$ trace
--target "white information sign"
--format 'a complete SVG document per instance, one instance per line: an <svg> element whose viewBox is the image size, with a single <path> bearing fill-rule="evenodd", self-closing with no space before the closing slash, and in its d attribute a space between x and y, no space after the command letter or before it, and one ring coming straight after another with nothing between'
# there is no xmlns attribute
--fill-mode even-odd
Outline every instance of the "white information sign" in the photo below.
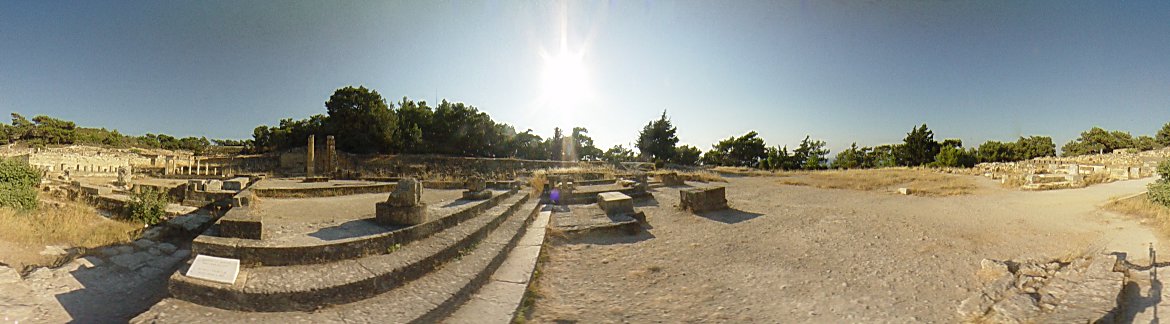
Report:
<svg viewBox="0 0 1170 324"><path fill-rule="evenodd" d="M239 259L224 258L204 255L197 255L186 274L190 277L202 279L228 284L234 284L239 272Z"/></svg>

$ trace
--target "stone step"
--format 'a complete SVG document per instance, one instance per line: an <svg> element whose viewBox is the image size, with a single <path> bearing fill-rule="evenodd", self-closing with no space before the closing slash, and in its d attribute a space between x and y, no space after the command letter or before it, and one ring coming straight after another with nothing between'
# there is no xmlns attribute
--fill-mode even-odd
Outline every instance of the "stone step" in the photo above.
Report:
<svg viewBox="0 0 1170 324"><path fill-rule="evenodd" d="M528 195L516 195L482 213L483 217L474 217L450 228L405 245L394 248L386 253L322 264L278 266L265 266L254 268L241 268L235 284L230 285L192 278L185 276L186 266L170 278L170 293L175 298L224 309L268 312L297 310L306 311L329 305L344 304L364 299L395 288L420 277L472 247L495 229L528 200Z"/></svg>
<svg viewBox="0 0 1170 324"><path fill-rule="evenodd" d="M511 250L520 243L521 238L538 211L537 199L530 199L521 204L520 211L510 216L471 249L419 278L372 297L351 303L329 306L307 311L267 312L252 312L229 310L205 306L174 298L165 299L146 312L131 320L132 323L198 323L202 322L257 323L425 323L437 322L453 313L457 307L467 301L500 267Z"/></svg>
<svg viewBox="0 0 1170 324"><path fill-rule="evenodd" d="M509 252L502 265L492 274L488 283L475 292L467 302L461 305L449 316L443 319L442 323L453 324L465 323L470 324L498 323L503 324L512 323L528 289L544 243L546 231L552 212L542 210L530 225L516 247Z"/></svg>
<svg viewBox="0 0 1170 324"><path fill-rule="evenodd" d="M313 264L321 264L344 260L354 259L373 254L381 254L396 245L401 246L454 226L483 212L498 205L502 201L511 198L518 191L509 190L484 201L471 202L469 206L454 213L426 223L386 232L325 242L315 242L303 245L275 244L262 240L205 235L198 236L192 243L192 253L238 259L244 267L266 266L279 266ZM234 217L229 213L225 218Z"/></svg>

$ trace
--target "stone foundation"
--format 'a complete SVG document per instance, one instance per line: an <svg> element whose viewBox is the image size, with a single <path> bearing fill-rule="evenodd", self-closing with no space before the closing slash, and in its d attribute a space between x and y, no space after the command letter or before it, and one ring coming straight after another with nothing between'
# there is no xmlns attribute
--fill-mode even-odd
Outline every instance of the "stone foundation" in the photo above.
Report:
<svg viewBox="0 0 1170 324"><path fill-rule="evenodd" d="M394 206L388 202L380 202L376 204L376 214L375 221L380 224L387 225L400 225L411 226L428 222L427 207L424 203L416 206L402 207Z"/></svg>
<svg viewBox="0 0 1170 324"><path fill-rule="evenodd" d="M462 192L462 199L467 200L483 200L488 199L492 197L492 192L489 190L482 190L478 191L466 191Z"/></svg>
<svg viewBox="0 0 1170 324"><path fill-rule="evenodd" d="M664 185L669 186L680 186L685 185L685 181L678 173L674 172L669 172L671 173L666 173L659 176Z"/></svg>
<svg viewBox="0 0 1170 324"><path fill-rule="evenodd" d="M703 212L729 208L725 196L725 187L718 186L716 187L702 187L686 189L680 191L680 208L686 210L690 210L694 212Z"/></svg>

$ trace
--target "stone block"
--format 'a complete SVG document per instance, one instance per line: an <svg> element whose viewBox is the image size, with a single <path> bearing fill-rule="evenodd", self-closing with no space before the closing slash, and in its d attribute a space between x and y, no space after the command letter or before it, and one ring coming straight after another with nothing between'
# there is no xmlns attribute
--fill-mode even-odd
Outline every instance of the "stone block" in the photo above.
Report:
<svg viewBox="0 0 1170 324"><path fill-rule="evenodd" d="M680 191L680 207L686 210L690 210L694 212L700 212L724 209L728 208L727 202L725 196L725 187L719 186L714 187L699 187L686 189Z"/></svg>
<svg viewBox="0 0 1170 324"><path fill-rule="evenodd" d="M246 239L260 240L264 239L262 222L259 216L252 215L246 210L241 210L237 212L229 212L229 215L223 217L218 221L220 234L225 237L241 238Z"/></svg>
<svg viewBox="0 0 1170 324"><path fill-rule="evenodd" d="M909 195L912 193L911 189L907 188L898 188L897 191L899 194L904 195Z"/></svg>
<svg viewBox="0 0 1170 324"><path fill-rule="evenodd" d="M206 191L206 186L205 188L207 181L205 180L200 180L196 179L194 180L188 180L187 186L187 190L192 191Z"/></svg>
<svg viewBox="0 0 1170 324"><path fill-rule="evenodd" d="M217 180L210 180L206 182L205 191L219 191L223 190L223 181Z"/></svg>
<svg viewBox="0 0 1170 324"><path fill-rule="evenodd" d="M462 198L465 200L485 200L491 198L493 193L489 190L481 190L479 191L466 191L462 192Z"/></svg>
<svg viewBox="0 0 1170 324"><path fill-rule="evenodd" d="M223 182L222 189L225 190L240 191L247 187L249 183L249 178L243 177L237 177Z"/></svg>
<svg viewBox="0 0 1170 324"><path fill-rule="evenodd" d="M605 211L607 215L628 214L632 214L634 210L633 202L632 198L619 192L604 192L597 195L597 203L600 208Z"/></svg>
<svg viewBox="0 0 1170 324"><path fill-rule="evenodd" d="M376 204L376 213L375 221L380 224L387 225L403 225L408 226L421 224L428 222L427 207L424 203L413 206L397 206L390 202L382 202Z"/></svg>
<svg viewBox="0 0 1170 324"><path fill-rule="evenodd" d="M674 172L671 172L663 174L659 176L664 185L669 186L680 186L685 185L685 181L678 173Z"/></svg>
<svg viewBox="0 0 1170 324"><path fill-rule="evenodd" d="M414 178L405 178L398 181L394 191L391 194L387 202L389 207L413 207L421 204L422 184Z"/></svg>
<svg viewBox="0 0 1170 324"><path fill-rule="evenodd" d="M485 179L479 176L473 176L466 180L465 184L465 188L469 191L474 192L479 192L484 190L488 187Z"/></svg>

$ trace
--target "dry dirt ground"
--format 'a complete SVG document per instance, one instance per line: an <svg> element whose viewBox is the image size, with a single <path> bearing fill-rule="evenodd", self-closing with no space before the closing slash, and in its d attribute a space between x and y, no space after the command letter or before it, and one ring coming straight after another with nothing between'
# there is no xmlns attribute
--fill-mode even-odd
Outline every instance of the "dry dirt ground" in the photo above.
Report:
<svg viewBox="0 0 1170 324"><path fill-rule="evenodd" d="M637 208L646 212L651 229L637 237L597 237L552 244L536 288L538 295L530 317L535 322L632 323L726 322L957 322L957 304L980 287L975 276L982 259L1016 259L1057 256L1094 250L1127 252L1132 262L1146 264L1148 243L1154 242L1159 251L1170 251L1162 236L1140 222L1097 208L1110 198L1143 191L1149 179L1098 185L1089 188L1038 192L1024 192L1001 189L998 184L978 177L976 194L950 197L918 197L884 193L784 185L774 177L731 177L726 185L731 210L696 215L678 210L679 188L654 188L654 199L638 201Z"/></svg>

